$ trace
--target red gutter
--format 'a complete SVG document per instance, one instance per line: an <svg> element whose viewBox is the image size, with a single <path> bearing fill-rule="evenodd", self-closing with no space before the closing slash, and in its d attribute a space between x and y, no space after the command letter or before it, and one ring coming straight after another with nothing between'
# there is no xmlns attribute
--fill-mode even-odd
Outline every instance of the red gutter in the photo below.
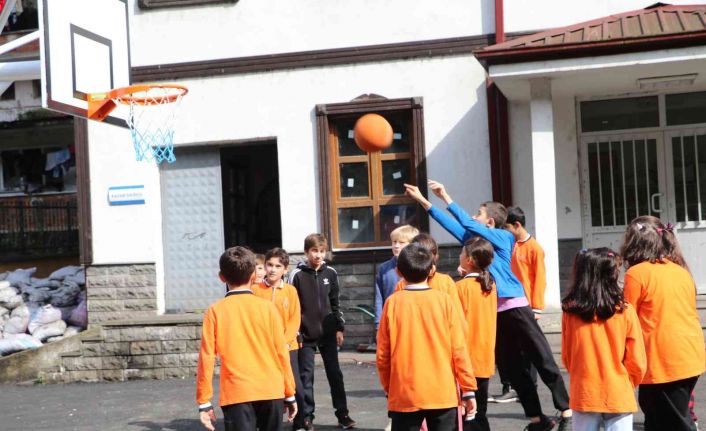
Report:
<svg viewBox="0 0 706 431"><path fill-rule="evenodd" d="M509 130L507 100L490 78L486 78L486 84L489 142L492 192L493 200L508 205L512 205L512 191L510 167ZM503 9L503 0L495 0L495 15L496 43L502 43L505 39Z"/></svg>
<svg viewBox="0 0 706 431"><path fill-rule="evenodd" d="M498 44L505 42L504 21L504 15L503 0L495 0L495 29L496 39L495 43Z"/></svg>
<svg viewBox="0 0 706 431"><path fill-rule="evenodd" d="M582 43L576 43L534 47L519 47L500 49L479 50L474 52L475 57L486 65L514 63L562 58L572 58L654 50L704 45L706 44L706 31L699 31L661 36Z"/></svg>

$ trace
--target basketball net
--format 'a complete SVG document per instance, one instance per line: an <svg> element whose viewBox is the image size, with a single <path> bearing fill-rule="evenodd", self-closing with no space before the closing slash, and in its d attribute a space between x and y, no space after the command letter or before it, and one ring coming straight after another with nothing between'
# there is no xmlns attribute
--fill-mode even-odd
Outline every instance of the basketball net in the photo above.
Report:
<svg viewBox="0 0 706 431"><path fill-rule="evenodd" d="M164 162L173 163L176 159L174 153L174 128L176 124L176 116L181 100L188 91L185 87L173 84L159 84L155 85L138 85L116 89L106 93L94 93L88 95L88 118L100 121L104 120L117 105L127 105L129 111L126 121L131 133L137 160L160 163Z"/></svg>
<svg viewBox="0 0 706 431"><path fill-rule="evenodd" d="M129 111L127 123L131 133L136 155L136 160L143 161L161 163L165 161L172 164L176 159L174 153L174 128L176 121L176 116L183 94L174 92L172 88L158 87L153 87L145 91L135 93L129 98L114 98L114 102L128 105Z"/></svg>

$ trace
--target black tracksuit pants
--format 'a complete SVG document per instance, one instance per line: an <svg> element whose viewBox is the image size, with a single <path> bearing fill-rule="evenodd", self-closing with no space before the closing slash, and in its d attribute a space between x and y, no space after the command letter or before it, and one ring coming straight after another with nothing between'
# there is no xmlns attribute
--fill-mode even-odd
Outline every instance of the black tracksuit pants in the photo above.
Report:
<svg viewBox="0 0 706 431"><path fill-rule="evenodd" d="M489 378L476 378L478 388L475 392L477 405L477 409L475 417L472 421L466 421L464 416L463 427L463 431L490 431L490 426L487 417L487 404L489 384Z"/></svg>
<svg viewBox="0 0 706 431"><path fill-rule="evenodd" d="M689 410L689 401L699 376L690 378L662 384L643 384L639 385L638 397L639 405L645 416L644 431L695 431L696 429Z"/></svg>
<svg viewBox="0 0 706 431"><path fill-rule="evenodd" d="M306 343L298 351L298 363L302 389L301 393L298 398L298 412L295 422L300 425L306 419L313 420L315 408L314 389L315 353L317 348L321 354L330 388L333 406L337 418L348 416L347 402L343 377L338 358L338 350L334 333L323 335L317 344Z"/></svg>
<svg viewBox="0 0 706 431"><path fill-rule="evenodd" d="M284 405L283 399L256 401L222 406L222 410L224 415L225 431L254 431L258 430L278 431L282 431L282 421Z"/></svg>
<svg viewBox="0 0 706 431"><path fill-rule="evenodd" d="M535 367L541 379L547 386L552 394L553 402L556 409L562 411L569 409L569 397L561 374L553 356L547 340L534 317L534 313L529 306L525 306L503 311L497 313L497 335L496 340L498 356L496 360L498 366L507 372L511 385L516 391L527 417L536 417L542 415L541 405L538 395L536 386L532 380L525 359Z"/></svg>
<svg viewBox="0 0 706 431"><path fill-rule="evenodd" d="M458 411L457 407L446 409L421 410L413 412L398 412L390 411L389 415L392 421L392 431L419 431L423 421L426 419L426 423L428 431L454 431L458 429Z"/></svg>

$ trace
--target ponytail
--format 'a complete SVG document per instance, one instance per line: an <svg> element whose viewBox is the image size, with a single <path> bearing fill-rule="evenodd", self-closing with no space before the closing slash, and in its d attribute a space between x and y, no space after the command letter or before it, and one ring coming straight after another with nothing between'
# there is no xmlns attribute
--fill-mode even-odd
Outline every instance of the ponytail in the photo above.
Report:
<svg viewBox="0 0 706 431"><path fill-rule="evenodd" d="M493 285L495 284L493 277L487 269L484 269L478 272L480 273L474 278L479 282L481 286L481 290L486 293L490 293L493 289Z"/></svg>
<svg viewBox="0 0 706 431"><path fill-rule="evenodd" d="M482 291L486 293L491 292L495 283L494 279L488 270L488 269L494 258L494 253L492 245L486 240L480 237L473 237L465 242L463 248L466 256L472 258L479 274L474 278L480 283Z"/></svg>

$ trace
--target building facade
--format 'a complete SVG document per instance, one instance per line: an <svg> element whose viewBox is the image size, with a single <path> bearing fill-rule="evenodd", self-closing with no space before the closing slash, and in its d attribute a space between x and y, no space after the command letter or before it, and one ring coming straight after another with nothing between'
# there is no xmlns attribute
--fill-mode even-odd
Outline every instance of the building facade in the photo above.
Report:
<svg viewBox="0 0 706 431"><path fill-rule="evenodd" d="M699 287L706 287L706 272L698 257L704 240L701 195L706 196L706 171L701 168L706 148L702 148L706 82L701 70L706 7L681 8L630 1L575 2L510 0L424 2L420 1L354 2L306 1L141 0L129 3L132 82L170 82L188 86L175 132L177 162L158 166L136 162L128 131L114 126L78 120L76 138L87 145L82 194L82 262L88 266L89 311L93 322L121 317L201 310L223 294L216 260L225 247L243 243L260 252L277 244L301 259L305 235L323 231L331 242L333 266L340 268L345 306L372 305L375 266L390 257L388 232L406 222L430 231L442 246L445 270L454 271L458 244L402 194L404 182L424 186L428 178L443 182L460 205L473 213L481 202L494 199L522 207L528 215L528 227L547 251L547 305L557 308L574 253L580 248L607 244L617 248L626 224L634 215L652 213L675 223ZM354 146L352 130L356 118L367 111L383 114L393 125L395 141L390 151L365 155ZM144 186L144 204L112 206L107 198L109 188ZM357 341L368 338L373 326L360 314Z"/></svg>

